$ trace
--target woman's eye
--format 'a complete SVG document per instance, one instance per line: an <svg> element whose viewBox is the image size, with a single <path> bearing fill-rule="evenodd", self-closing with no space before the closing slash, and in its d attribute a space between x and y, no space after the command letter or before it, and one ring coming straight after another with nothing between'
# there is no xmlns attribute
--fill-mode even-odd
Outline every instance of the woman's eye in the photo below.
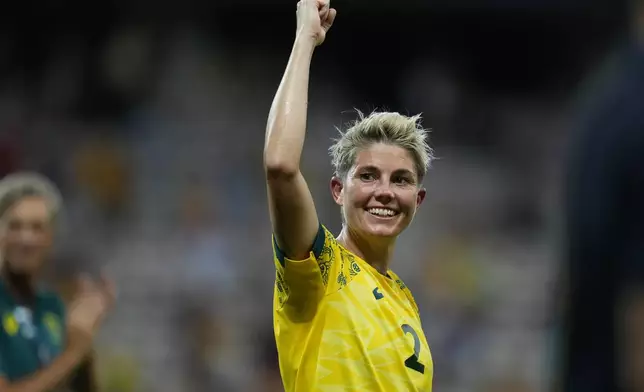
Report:
<svg viewBox="0 0 644 392"><path fill-rule="evenodd" d="M44 224L39 222L32 224L32 229L36 232L40 233L44 231Z"/></svg>
<svg viewBox="0 0 644 392"><path fill-rule="evenodd" d="M394 183L401 184L409 184L410 182L410 180L408 178L404 177L397 177L395 178L394 179Z"/></svg>
<svg viewBox="0 0 644 392"><path fill-rule="evenodd" d="M371 181L375 179L375 176L371 173L364 173L360 174L360 179L364 181Z"/></svg>
<svg viewBox="0 0 644 392"><path fill-rule="evenodd" d="M8 222L7 228L12 231L17 231L21 229L21 222L20 222L16 220L12 220Z"/></svg>

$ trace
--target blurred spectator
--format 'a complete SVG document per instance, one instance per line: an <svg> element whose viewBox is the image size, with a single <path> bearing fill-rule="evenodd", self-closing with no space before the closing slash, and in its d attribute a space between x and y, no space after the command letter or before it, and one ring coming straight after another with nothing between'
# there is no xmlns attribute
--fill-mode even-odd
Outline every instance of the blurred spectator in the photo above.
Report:
<svg viewBox="0 0 644 392"><path fill-rule="evenodd" d="M202 306L199 299L189 297L184 299L186 305L177 321L179 326L180 347L186 347L186 354L184 362L186 381L186 390L194 391L201 390L215 390L232 391L236 390L220 361L224 353L222 348L224 344L226 324L215 315L209 307Z"/></svg>
<svg viewBox="0 0 644 392"><path fill-rule="evenodd" d="M173 236L182 258L181 266L185 281L185 286L184 290L193 293L200 293L205 296L224 297L235 290L237 273L235 264L231 263L232 258L231 249L229 245L230 238L216 210L220 207L216 199L217 195L210 194L205 186L196 179L191 179L180 195L179 215Z"/></svg>
<svg viewBox="0 0 644 392"><path fill-rule="evenodd" d="M127 206L129 191L129 174L128 165L121 146L114 140L106 136L99 136L91 139L79 147L74 158L74 167L77 178L77 182L96 204L105 219L111 221L122 216Z"/></svg>
<svg viewBox="0 0 644 392"><path fill-rule="evenodd" d="M254 390L258 392L280 392L284 391L281 379L277 349L275 342L275 336L271 333L265 333L273 329L269 327L262 330L258 335L256 344L259 348L258 362L257 366L259 370L259 376L257 380L257 385Z"/></svg>
<svg viewBox="0 0 644 392"><path fill-rule="evenodd" d="M98 369L101 369L98 373L98 380L99 390L103 392L137 392L143 390L140 379L140 365L136 362L132 356L121 353L117 353L112 350L106 349L100 349L98 357L100 359Z"/></svg>

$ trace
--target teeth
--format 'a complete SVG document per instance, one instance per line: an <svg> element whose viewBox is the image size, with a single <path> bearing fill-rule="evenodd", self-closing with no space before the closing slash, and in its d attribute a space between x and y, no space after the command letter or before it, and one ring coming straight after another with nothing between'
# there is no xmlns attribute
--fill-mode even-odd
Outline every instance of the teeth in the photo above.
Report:
<svg viewBox="0 0 644 392"><path fill-rule="evenodd" d="M372 208L368 209L368 212L374 215L381 216L393 216L396 214L395 211L389 209L381 208Z"/></svg>

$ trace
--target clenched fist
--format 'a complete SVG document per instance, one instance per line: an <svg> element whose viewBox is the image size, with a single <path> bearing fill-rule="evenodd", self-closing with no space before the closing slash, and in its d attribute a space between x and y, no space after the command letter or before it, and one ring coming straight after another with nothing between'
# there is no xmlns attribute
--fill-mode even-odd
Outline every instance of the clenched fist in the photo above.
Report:
<svg viewBox="0 0 644 392"><path fill-rule="evenodd" d="M321 44L325 41L326 34L331 27L337 14L336 10L330 7L330 0L300 0L297 5L297 32L298 36L302 36L310 38L314 40L316 46Z"/></svg>

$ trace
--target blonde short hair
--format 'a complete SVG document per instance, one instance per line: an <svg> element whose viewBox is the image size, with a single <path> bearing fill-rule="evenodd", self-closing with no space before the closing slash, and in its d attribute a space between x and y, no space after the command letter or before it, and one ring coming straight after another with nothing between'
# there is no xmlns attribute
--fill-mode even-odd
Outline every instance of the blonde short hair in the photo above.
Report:
<svg viewBox="0 0 644 392"><path fill-rule="evenodd" d="M48 179L40 174L27 172L12 173L0 180L0 220L3 219L8 210L17 202L21 199L27 197L42 197L46 202L48 206L52 221L56 218L62 208L62 197L57 187Z"/></svg>
<svg viewBox="0 0 644 392"><path fill-rule="evenodd" d="M428 132L420 125L421 115L406 116L396 112L379 112L375 111L366 116L358 110L358 119L351 123L345 132L340 131L341 136L335 140L333 145L329 149L336 176L344 178L355 162L356 156L359 150L375 143L385 143L402 147L412 154L419 182L425 176L433 158L433 151L428 143Z"/></svg>

